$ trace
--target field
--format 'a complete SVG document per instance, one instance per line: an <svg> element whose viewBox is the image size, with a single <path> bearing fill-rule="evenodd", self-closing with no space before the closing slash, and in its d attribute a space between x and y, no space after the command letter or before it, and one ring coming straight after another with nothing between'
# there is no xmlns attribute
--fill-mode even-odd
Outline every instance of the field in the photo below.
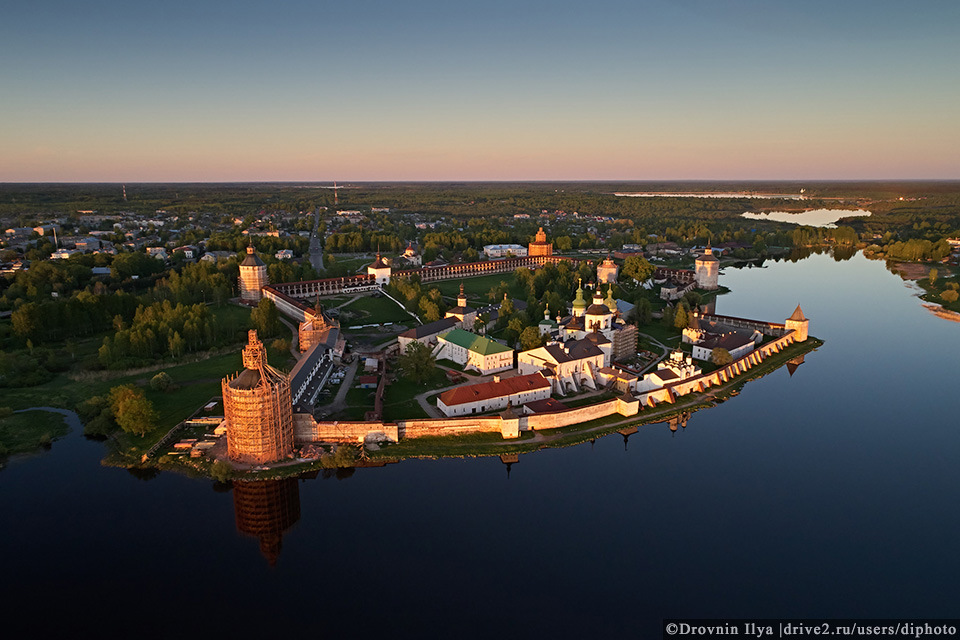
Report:
<svg viewBox="0 0 960 640"><path fill-rule="evenodd" d="M353 302L340 309L340 321L344 327L371 324L380 324L390 322L402 322L412 320L411 316L388 297L362 296Z"/></svg>
<svg viewBox="0 0 960 640"><path fill-rule="evenodd" d="M483 306L493 303L487 297L487 293L493 288L499 285L501 281L511 286L514 282L513 273L503 273L463 279L464 291L467 296L469 303L475 306ZM447 280L439 282L425 284L424 288L438 288L444 296L455 298L459 294L460 280Z"/></svg>

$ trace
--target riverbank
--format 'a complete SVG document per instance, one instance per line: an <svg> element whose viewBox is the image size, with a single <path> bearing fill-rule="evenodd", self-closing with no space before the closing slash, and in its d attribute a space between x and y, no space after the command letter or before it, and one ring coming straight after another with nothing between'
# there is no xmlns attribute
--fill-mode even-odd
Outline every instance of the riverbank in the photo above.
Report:
<svg viewBox="0 0 960 640"><path fill-rule="evenodd" d="M498 434L475 434L460 436L421 437L391 444L369 454L370 460L394 462L410 458L475 457L530 452L545 448L567 447L611 434L627 427L635 427L667 421L679 415L709 408L736 395L745 384L775 371L794 359L814 351L824 344L821 340L811 337L803 343L795 343L727 383L713 387L705 392L685 395L672 404L661 404L654 408L642 409L639 414L625 418L616 414L582 424L542 431L523 431L519 439L503 440Z"/></svg>
<svg viewBox="0 0 960 640"><path fill-rule="evenodd" d="M62 415L37 408L33 408L10 413L0 418L0 463L10 456L37 452L49 448L53 442L65 436L70 430Z"/></svg>

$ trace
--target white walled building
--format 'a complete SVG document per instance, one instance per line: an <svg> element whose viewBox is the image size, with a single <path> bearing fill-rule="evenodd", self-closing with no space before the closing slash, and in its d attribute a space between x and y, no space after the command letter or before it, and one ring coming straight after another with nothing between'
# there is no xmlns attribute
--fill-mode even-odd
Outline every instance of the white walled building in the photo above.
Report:
<svg viewBox="0 0 960 640"><path fill-rule="evenodd" d="M551 383L538 372L528 375L516 376L501 380L496 378L492 381L478 384L460 386L440 394L437 400L437 406L445 416L450 417L476 414L505 409L509 405L517 407L530 402L549 398L551 393Z"/></svg>
<svg viewBox="0 0 960 640"><path fill-rule="evenodd" d="M437 359L448 359L469 369L476 370L485 375L513 368L514 350L491 339L457 328L439 336L438 345L434 352Z"/></svg>

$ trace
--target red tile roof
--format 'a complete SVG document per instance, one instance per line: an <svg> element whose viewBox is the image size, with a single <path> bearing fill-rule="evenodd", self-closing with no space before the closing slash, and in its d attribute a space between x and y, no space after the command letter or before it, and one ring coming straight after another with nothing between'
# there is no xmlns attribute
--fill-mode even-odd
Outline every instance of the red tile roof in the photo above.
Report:
<svg viewBox="0 0 960 640"><path fill-rule="evenodd" d="M507 396L523 392L551 388L550 383L539 372L531 374L506 378L497 382L493 381L458 387L442 393L439 398L446 406L458 405Z"/></svg>

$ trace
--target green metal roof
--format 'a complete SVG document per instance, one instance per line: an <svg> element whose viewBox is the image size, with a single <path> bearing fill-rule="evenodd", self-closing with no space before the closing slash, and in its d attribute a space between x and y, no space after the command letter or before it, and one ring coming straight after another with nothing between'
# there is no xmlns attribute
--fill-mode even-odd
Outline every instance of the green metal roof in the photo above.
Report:
<svg viewBox="0 0 960 640"><path fill-rule="evenodd" d="M456 328L440 336L444 340L467 349L470 351L484 355L488 355L512 351L510 348L488 338L471 333L462 329Z"/></svg>

